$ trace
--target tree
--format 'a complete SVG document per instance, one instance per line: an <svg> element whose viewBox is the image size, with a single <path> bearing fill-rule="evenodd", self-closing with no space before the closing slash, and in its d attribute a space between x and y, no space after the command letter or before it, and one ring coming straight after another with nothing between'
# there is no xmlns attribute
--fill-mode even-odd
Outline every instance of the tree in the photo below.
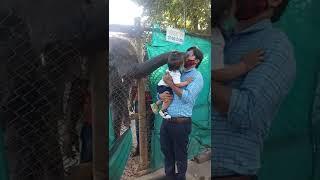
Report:
<svg viewBox="0 0 320 180"><path fill-rule="evenodd" d="M157 24L162 28L169 26L171 26L175 28L186 29L188 32L206 35L210 34L211 26L211 0L132 0L137 4L144 7L143 14L146 18L146 22L148 25Z"/></svg>

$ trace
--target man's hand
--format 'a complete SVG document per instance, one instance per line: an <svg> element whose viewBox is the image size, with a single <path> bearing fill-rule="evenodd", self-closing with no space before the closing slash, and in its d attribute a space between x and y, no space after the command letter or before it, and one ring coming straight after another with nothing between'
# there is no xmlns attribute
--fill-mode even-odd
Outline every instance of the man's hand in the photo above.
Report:
<svg viewBox="0 0 320 180"><path fill-rule="evenodd" d="M168 72L167 72L163 78L163 81L172 89L174 93L180 97L181 97L183 92L180 88L175 85L171 76Z"/></svg>
<svg viewBox="0 0 320 180"><path fill-rule="evenodd" d="M170 72L168 72L164 75L163 80L167 85L171 87L174 83L173 84L173 80L170 74L168 73Z"/></svg>
<svg viewBox="0 0 320 180"><path fill-rule="evenodd" d="M232 89L223 85L224 84L214 81L212 83L212 91L211 91L213 99L214 99L213 104L216 111L220 113L227 113L229 108L230 98L232 93Z"/></svg>
<svg viewBox="0 0 320 180"><path fill-rule="evenodd" d="M246 71L250 71L251 70L261 63L263 61L264 55L264 51L260 49L253 51L245 55L241 58L241 60L244 64L246 68Z"/></svg>

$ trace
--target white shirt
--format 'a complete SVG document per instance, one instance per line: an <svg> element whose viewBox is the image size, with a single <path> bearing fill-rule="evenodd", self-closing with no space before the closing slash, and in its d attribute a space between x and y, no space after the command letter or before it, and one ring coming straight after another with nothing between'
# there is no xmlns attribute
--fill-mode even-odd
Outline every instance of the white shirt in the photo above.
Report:
<svg viewBox="0 0 320 180"><path fill-rule="evenodd" d="M223 36L221 32L218 28L214 28L213 30L212 41L212 58L211 69L214 70L220 69L224 68L224 53L225 41Z"/></svg>
<svg viewBox="0 0 320 180"><path fill-rule="evenodd" d="M169 72L169 73L171 76L173 80L174 85L175 84L177 84L181 83L181 74L179 70L171 71L169 71L167 68L166 72ZM158 84L158 86L165 86L169 87L168 86L163 80L164 79L161 79Z"/></svg>

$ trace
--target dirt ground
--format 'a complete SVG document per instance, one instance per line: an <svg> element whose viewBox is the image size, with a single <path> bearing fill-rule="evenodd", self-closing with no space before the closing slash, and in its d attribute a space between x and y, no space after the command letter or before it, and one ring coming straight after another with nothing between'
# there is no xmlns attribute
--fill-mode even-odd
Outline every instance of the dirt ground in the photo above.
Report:
<svg viewBox="0 0 320 180"><path fill-rule="evenodd" d="M139 164L139 156L132 157L132 155L134 152L137 145L135 129L135 122L133 119L131 122L131 127L133 138L132 148L130 153L130 157L129 158L122 177L121 180L130 180L135 178L138 168Z"/></svg>

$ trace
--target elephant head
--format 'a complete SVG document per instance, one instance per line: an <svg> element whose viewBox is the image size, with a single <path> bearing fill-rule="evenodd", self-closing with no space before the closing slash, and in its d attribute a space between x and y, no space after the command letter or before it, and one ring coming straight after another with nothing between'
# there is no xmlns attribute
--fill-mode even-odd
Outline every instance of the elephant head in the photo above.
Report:
<svg viewBox="0 0 320 180"><path fill-rule="evenodd" d="M112 110L112 117L113 119L115 132L117 137L120 136L120 129L122 123L129 124L130 120L129 119L128 105L129 94L132 83L134 79L139 79L145 77L161 66L167 62L167 58L170 53L163 54L139 64L137 52L134 46L130 41L131 40L121 37L114 37L110 36L109 39L109 100Z"/></svg>

